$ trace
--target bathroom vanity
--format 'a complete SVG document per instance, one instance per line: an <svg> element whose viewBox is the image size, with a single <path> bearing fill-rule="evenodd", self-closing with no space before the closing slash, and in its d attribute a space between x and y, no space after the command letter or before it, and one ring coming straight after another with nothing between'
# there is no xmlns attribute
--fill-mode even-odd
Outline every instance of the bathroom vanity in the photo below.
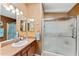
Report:
<svg viewBox="0 0 79 59"><path fill-rule="evenodd" d="M36 46L36 40L33 38L29 38L28 43L25 45L21 47L12 47L12 44L9 44L1 48L0 49L0 56L34 56L35 52L35 46L36 48L35 44Z"/></svg>
<svg viewBox="0 0 79 59"><path fill-rule="evenodd" d="M22 4L14 4L4 3L6 4L1 4L1 8L0 11L1 9L1 14L0 15L1 15L0 19L5 21L1 22L3 21L0 21L1 26L0 24L1 28L0 32L1 31L0 33L1 37L0 38L0 42L2 43L3 42L7 42L5 44L1 44L1 45L0 48L0 56L32 56L36 53L41 54L40 49L41 51L41 45L42 47L41 42L41 40L35 40L35 38L27 38L29 39L28 42L24 43L26 42L19 42L18 44L16 43L13 42L15 41L17 40L14 38L21 37L35 37L37 31L39 31L40 33L41 30L39 26L41 25L39 24L35 24L39 22L36 21L38 18L39 20L43 17L39 18L41 17L37 17L40 16L40 12L39 15L37 14L39 13L35 14L35 15L35 17L33 18L34 15L31 15L29 12L29 14L32 16L31 17L26 17L28 16L26 12L28 11L22 10L19 9L21 8L17 7L21 5L22 6L27 6L24 4L20 5ZM15 46L17 45L21 47L14 47L13 48L12 44L14 43ZM36 6L40 7L40 4L36 4L33 6L38 5ZM36 13L36 9L35 7L34 12L34 13ZM27 10L30 12L31 12L32 9ZM7 7L11 10L7 10L6 8ZM12 8L13 9L10 8L11 6ZM27 8L25 7L24 7L25 9ZM37 11L41 12L39 10ZM31 6L30 4L29 6Z"/></svg>

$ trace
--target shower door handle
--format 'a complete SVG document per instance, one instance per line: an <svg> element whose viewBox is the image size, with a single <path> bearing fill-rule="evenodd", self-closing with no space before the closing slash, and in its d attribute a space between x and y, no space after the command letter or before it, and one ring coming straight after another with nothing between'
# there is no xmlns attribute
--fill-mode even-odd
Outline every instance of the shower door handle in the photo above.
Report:
<svg viewBox="0 0 79 59"><path fill-rule="evenodd" d="M76 28L73 28L72 31L72 38L76 39L75 38L77 37Z"/></svg>

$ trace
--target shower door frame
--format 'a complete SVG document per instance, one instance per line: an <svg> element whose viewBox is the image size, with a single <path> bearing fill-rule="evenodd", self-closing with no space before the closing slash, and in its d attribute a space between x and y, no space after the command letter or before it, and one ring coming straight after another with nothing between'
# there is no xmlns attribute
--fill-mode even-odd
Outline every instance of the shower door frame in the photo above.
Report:
<svg viewBox="0 0 79 59"><path fill-rule="evenodd" d="M44 50L44 34L45 22L48 21L56 21L51 19L52 20L47 19L49 20L42 19L41 24L41 31L42 29L41 33L42 37L41 36L42 40L42 53ZM75 55L73 56L78 56L78 43L77 39L78 41L77 36L77 17L75 15L76 21L75 19L76 23L76 37L75 41L76 39L75 44ZM64 56L64 55L63 54L63 56Z"/></svg>

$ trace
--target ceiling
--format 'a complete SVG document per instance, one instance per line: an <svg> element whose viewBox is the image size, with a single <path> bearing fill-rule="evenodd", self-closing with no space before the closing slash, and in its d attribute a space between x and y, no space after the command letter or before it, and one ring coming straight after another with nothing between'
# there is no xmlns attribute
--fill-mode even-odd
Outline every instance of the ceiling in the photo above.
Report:
<svg viewBox="0 0 79 59"><path fill-rule="evenodd" d="M45 3L43 4L44 10L44 12L48 12L49 14L49 12L56 13L66 13L72 9L76 4L77 3Z"/></svg>

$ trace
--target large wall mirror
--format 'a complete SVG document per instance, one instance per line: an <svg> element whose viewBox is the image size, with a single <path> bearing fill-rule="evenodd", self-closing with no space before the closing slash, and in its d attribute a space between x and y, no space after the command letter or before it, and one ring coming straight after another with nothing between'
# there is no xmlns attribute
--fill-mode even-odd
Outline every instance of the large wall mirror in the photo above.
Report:
<svg viewBox="0 0 79 59"><path fill-rule="evenodd" d="M34 32L35 28L35 20L33 19L28 19L27 23L28 25L28 31L30 32Z"/></svg>
<svg viewBox="0 0 79 59"><path fill-rule="evenodd" d="M21 27L24 27L19 29L21 30L19 31L26 31L26 20L25 22L26 19L24 15L23 16L23 11L18 8L13 5L15 4L9 3L1 3L0 6L0 42L11 40L15 39L18 35L17 34L18 31L16 29L16 22L20 20L21 24ZM21 22L21 20L22 20L22 21Z"/></svg>
<svg viewBox="0 0 79 59"><path fill-rule="evenodd" d="M24 18L20 20L20 31L25 32L27 32L27 22L26 17L22 17Z"/></svg>
<svg viewBox="0 0 79 59"><path fill-rule="evenodd" d="M4 41L11 40L15 39L18 35L17 33L19 33L19 31L25 32L29 31L30 32L34 32L35 28L35 24L34 19L28 19L28 22L26 16L24 15L22 10L17 7L15 7L15 5L11 3L1 3L0 6L0 42ZM16 30L17 26L16 23L19 22L18 25L19 23L19 28L18 26L19 30Z"/></svg>
<svg viewBox="0 0 79 59"><path fill-rule="evenodd" d="M0 6L0 42L10 40L15 38L16 36L15 37L16 31L16 15L15 8L12 4L6 3L1 3Z"/></svg>

